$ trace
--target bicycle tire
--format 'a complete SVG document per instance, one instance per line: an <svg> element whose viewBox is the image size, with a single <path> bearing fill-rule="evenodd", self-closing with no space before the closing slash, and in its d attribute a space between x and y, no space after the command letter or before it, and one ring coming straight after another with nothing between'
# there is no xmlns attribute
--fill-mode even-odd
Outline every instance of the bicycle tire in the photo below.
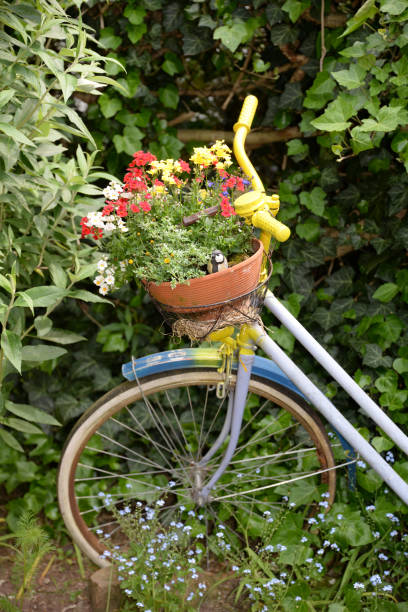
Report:
<svg viewBox="0 0 408 612"><path fill-rule="evenodd" d="M213 367L172 371L122 384L104 395L83 414L70 434L63 449L58 474L58 499L64 522L73 540L94 563L102 567L110 563L101 556L106 546L95 530L111 525L108 508L97 503L100 494L95 487L104 486L118 508L139 500L146 504L158 499L165 492L178 500L175 506L180 507L180 496L189 508L193 503L186 493L196 477L187 471L177 454L176 444L188 451L187 463L192 464L192 451L198 432L196 419L201 415L203 427L208 401L208 415L214 424L221 420L222 403L214 417L213 390L222 377ZM208 509L219 518L245 516L251 504L251 519L263 514L266 509L279 509L283 492L290 496L298 483L309 477L313 479L313 486L307 482L311 490L324 483L329 504L334 500L336 482L335 462L325 428L317 415L300 396L265 378L252 377L242 431L242 439L226 472L217 484L217 491ZM138 425L139 431L133 429L141 418L141 401L148 417L166 399L168 414L160 407L162 422L154 425L155 435L148 434L148 419ZM248 490L234 493L238 482L248 488L249 483L260 491L249 491L253 497L247 502ZM173 467L166 464L157 469L157 460L165 451L165 462L174 461ZM174 419L171 397L177 397L179 412ZM198 445L204 449L208 447L207 439L203 440L201 426ZM205 405L197 403L192 411L193 397L205 397ZM191 415L186 415L182 401L187 396ZM119 441L131 435L132 449ZM171 431L176 423L181 435L178 441ZM140 464L144 466L143 471L135 472L131 468ZM171 506L166 502L162 510L169 515ZM220 423L211 434L212 438L219 433ZM175 479L179 481L176 488L168 490ZM115 537L119 536L117 526L111 530ZM267 454L259 455L259 450L267 448ZM288 468L297 463L295 473ZM230 499L242 495L240 502ZM124 486L134 489L124 493ZM105 432L116 432L113 438ZM222 456L222 447L215 458ZM230 385L236 385L234 375ZM266 491L261 490L266 481ZM247 480L241 478L246 472ZM135 434L139 436L136 445Z"/></svg>

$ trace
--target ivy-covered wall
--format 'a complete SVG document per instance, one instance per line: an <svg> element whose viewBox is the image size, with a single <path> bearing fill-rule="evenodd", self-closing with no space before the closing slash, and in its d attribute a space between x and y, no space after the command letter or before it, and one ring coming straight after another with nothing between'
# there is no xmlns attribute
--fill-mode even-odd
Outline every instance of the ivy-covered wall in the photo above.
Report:
<svg viewBox="0 0 408 612"><path fill-rule="evenodd" d="M406 255L408 244L407 210L408 162L408 8L403 0L368 0L363 3L302 0L239 2L165 2L154 0L147 2L116 2L108 5L96 3L87 10L85 19L99 31L100 41L109 56L122 62L125 73L115 63L107 70L127 91L126 96L108 87L100 98L88 98L84 116L103 152L102 162L112 173L121 173L134 149L148 148L161 157L177 157L192 145L219 137L232 140L232 127L246 93L259 97L258 111L248 144L252 159L268 187L281 196L280 219L290 225L293 237L274 252L273 288L299 318L361 384L372 393L399 423L407 422L407 323L408 275ZM292 336L271 321L277 341L290 352L295 350ZM323 380L309 361L299 355L306 369L323 384ZM326 389L333 397L338 391L332 383ZM350 406L345 398L339 397L340 404Z"/></svg>

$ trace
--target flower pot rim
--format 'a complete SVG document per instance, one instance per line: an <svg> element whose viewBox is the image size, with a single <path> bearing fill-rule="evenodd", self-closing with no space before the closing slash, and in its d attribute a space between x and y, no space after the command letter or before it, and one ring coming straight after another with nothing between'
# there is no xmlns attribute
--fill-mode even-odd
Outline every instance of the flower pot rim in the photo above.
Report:
<svg viewBox="0 0 408 612"><path fill-rule="evenodd" d="M179 283L173 287L171 287L171 281L164 281L160 283L157 283L153 281L143 281L148 291L151 286L167 288L174 290L178 287L187 287L201 282L210 276L214 278L216 277L219 279L230 274L233 269L235 272L241 268L247 266L250 259L257 257L259 249L263 250L263 245L260 239L253 236L252 241L254 250L252 254L242 261L232 266L215 273L192 278L183 283Z"/></svg>

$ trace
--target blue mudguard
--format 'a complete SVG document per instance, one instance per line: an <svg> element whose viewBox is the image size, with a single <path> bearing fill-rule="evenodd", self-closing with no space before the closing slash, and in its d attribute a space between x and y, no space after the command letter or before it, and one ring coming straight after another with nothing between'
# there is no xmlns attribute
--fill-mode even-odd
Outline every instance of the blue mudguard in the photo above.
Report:
<svg viewBox="0 0 408 612"><path fill-rule="evenodd" d="M207 348L187 348L157 353L134 360L127 363L123 364L122 369L123 376L130 381L153 375L160 375L169 370L190 369L204 367L211 367L215 369L220 367L222 359L217 349ZM262 377L271 381L277 383L304 398L302 393L298 389L273 361L255 355L255 361L253 367L253 375ZM232 365L234 371L237 367L236 360Z"/></svg>

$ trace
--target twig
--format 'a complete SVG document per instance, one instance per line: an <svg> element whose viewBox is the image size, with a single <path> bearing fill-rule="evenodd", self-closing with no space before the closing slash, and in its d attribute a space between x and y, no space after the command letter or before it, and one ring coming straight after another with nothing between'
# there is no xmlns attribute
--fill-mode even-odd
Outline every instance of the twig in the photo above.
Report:
<svg viewBox="0 0 408 612"><path fill-rule="evenodd" d="M41 574L38 580L39 585L43 585L42 584L46 575L50 569L53 563L56 558L56 556L54 553L51 558L47 564L45 568Z"/></svg>
<svg viewBox="0 0 408 612"><path fill-rule="evenodd" d="M254 132L247 135L246 144L249 148L257 148L275 142L280 142L301 137L301 133L297 126L293 126L280 130L273 130ZM234 133L231 131L211 130L199 129L179 129L176 136L183 142L197 141L208 142L213 142L217 140L224 140L228 143L233 143Z"/></svg>
<svg viewBox="0 0 408 612"><path fill-rule="evenodd" d="M324 12L325 6L325 0L321 0L321 54L319 68L320 66L320 72L324 71L323 70L323 64L325 56L327 51L325 45L325 16Z"/></svg>
<svg viewBox="0 0 408 612"><path fill-rule="evenodd" d="M189 121L195 117L196 113L197 112L191 111L183 113L182 114L175 118L168 121L167 124L169 127L185 122Z"/></svg>
<svg viewBox="0 0 408 612"><path fill-rule="evenodd" d="M231 100L239 88L241 82L245 73L249 63L252 56L252 48L250 48L245 59L243 66L240 73L233 86L231 91L222 105L222 109L224 112L227 108Z"/></svg>

